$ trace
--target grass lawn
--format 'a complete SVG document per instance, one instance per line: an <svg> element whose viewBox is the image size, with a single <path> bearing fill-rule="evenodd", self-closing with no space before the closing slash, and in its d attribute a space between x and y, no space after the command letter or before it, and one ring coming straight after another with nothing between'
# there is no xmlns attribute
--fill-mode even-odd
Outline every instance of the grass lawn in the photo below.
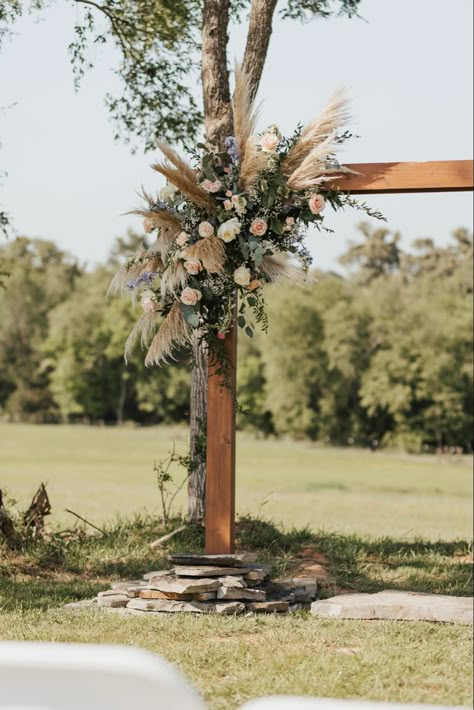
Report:
<svg viewBox="0 0 474 710"><path fill-rule="evenodd" d="M186 431L178 429L128 429L0 425L0 488L6 488L25 506L41 480L47 482L56 524L74 528L77 520L63 512L67 506L105 528L105 536L80 527L65 535L51 532L45 540L12 552L0 544L0 638L127 644L151 649L176 664L201 691L211 710L231 710L250 698L277 693L468 706L472 701L472 628L428 623L319 620L302 611L288 617L272 616L216 617L151 615L127 618L96 611L71 612L61 609L65 602L92 596L115 578L132 579L148 570L166 567L168 551L203 549L203 528L191 528L174 538L166 551L151 551L148 544L163 532L157 519L158 497L152 469L153 460L165 456L174 438L178 448L186 449ZM273 562L275 576L303 572L318 575L323 598L344 591L378 591L387 587L467 596L472 593L471 502L471 460L458 461L322 448L303 443L263 441L240 435L238 454L238 548L257 551L260 560ZM257 517L269 516L288 525L283 527ZM130 516L126 522L113 521L117 513ZM129 515L139 509L156 515Z"/></svg>
<svg viewBox="0 0 474 710"><path fill-rule="evenodd" d="M414 457L402 454L346 449L322 448L310 443L267 440L259 441L245 434L239 434L237 453L237 510L242 514L262 514L286 525L310 526L317 529L376 536L388 535L403 540L424 537L434 540L471 537L472 529L472 457L440 460L433 456ZM108 428L77 426L71 427L0 424L0 487L6 489L24 505L29 501L41 480L47 484L53 509L52 521L71 524L72 518L63 511L67 507L98 524L119 514L126 516L138 510L159 513L159 504L153 462L166 456L175 441L177 451L187 451L187 431L182 428ZM185 508L185 493L177 499L175 513Z"/></svg>

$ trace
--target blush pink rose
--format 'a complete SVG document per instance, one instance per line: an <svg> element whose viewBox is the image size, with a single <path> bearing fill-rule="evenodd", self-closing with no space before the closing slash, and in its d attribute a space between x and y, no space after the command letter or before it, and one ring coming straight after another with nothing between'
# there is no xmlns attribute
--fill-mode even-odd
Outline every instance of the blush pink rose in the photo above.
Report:
<svg viewBox="0 0 474 710"><path fill-rule="evenodd" d="M266 221L262 218L257 218L252 221L250 228L250 232L255 236L262 236L266 233L268 226Z"/></svg>
<svg viewBox="0 0 474 710"><path fill-rule="evenodd" d="M232 200L226 199L223 204L225 210L229 211L232 210L233 206Z"/></svg>
<svg viewBox="0 0 474 710"><path fill-rule="evenodd" d="M204 221L199 224L198 228L198 232L200 236L204 238L212 236L214 232L214 227L211 223L207 221Z"/></svg>
<svg viewBox="0 0 474 710"><path fill-rule="evenodd" d="M259 143L263 151L268 152L274 152L280 140L278 136L274 133L266 133L261 136Z"/></svg>
<svg viewBox="0 0 474 710"><path fill-rule="evenodd" d="M201 299L202 295L200 291L187 286L181 293L181 302L186 305L194 305Z"/></svg>
<svg viewBox="0 0 474 710"><path fill-rule="evenodd" d="M221 331L218 331L217 334L217 338L220 340L225 340L225 333Z"/></svg>
<svg viewBox="0 0 474 710"><path fill-rule="evenodd" d="M211 181L211 180L206 179L201 183L201 187L208 192L212 193L216 193L217 192L221 189L222 185L222 184L219 180L215 181Z"/></svg>
<svg viewBox="0 0 474 710"><path fill-rule="evenodd" d="M194 275L198 274L201 269L201 265L199 261L197 260L191 259L184 262L184 267L187 272L193 275Z"/></svg>
<svg viewBox="0 0 474 710"><path fill-rule="evenodd" d="M322 195L317 193L313 193L310 198L308 202L309 207L310 211L314 214L318 214L325 209L325 200Z"/></svg>
<svg viewBox="0 0 474 710"><path fill-rule="evenodd" d="M189 238L189 235L185 232L183 231L178 234L175 241L178 246L183 246L188 242Z"/></svg>
<svg viewBox="0 0 474 710"><path fill-rule="evenodd" d="M156 309L156 302L150 297L143 297L140 303L144 312L147 313L153 313Z"/></svg>

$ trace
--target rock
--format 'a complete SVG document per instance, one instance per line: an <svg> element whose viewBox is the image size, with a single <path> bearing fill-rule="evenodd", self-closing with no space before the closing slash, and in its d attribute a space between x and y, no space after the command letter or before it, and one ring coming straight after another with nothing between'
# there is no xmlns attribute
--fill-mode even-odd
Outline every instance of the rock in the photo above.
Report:
<svg viewBox="0 0 474 710"><path fill-rule="evenodd" d="M154 612L175 613L177 612L235 614L242 613L245 609L245 605L240 602L217 603L192 601L158 600L134 599L128 602L127 609Z"/></svg>
<svg viewBox="0 0 474 710"><path fill-rule="evenodd" d="M250 567L249 571L244 576L246 580L255 582L261 582L271 574L271 565L256 565L251 567Z"/></svg>
<svg viewBox="0 0 474 710"><path fill-rule="evenodd" d="M246 588L247 585L243 577L233 576L226 576L224 577L219 577L218 580L222 586L232 588Z"/></svg>
<svg viewBox="0 0 474 710"><path fill-rule="evenodd" d="M311 606L311 613L316 616L328 618L365 619L385 619L419 621L433 621L466 624L473 624L473 599L469 597L460 597L412 592L386 590L375 594L346 594L315 602Z"/></svg>
<svg viewBox="0 0 474 710"><path fill-rule="evenodd" d="M148 581L153 578L161 576L167 576L171 574L170 570L158 570L156 571L152 571L144 574L143 576L143 580Z"/></svg>
<svg viewBox="0 0 474 710"><path fill-rule="evenodd" d="M123 593L124 593L131 598L139 597L140 596L140 592L147 588L146 585L142 585L134 587L126 588Z"/></svg>
<svg viewBox="0 0 474 710"><path fill-rule="evenodd" d="M194 599L198 601L208 601L212 599L216 599L217 597L217 590L216 592L212 592L198 593L194 594Z"/></svg>
<svg viewBox="0 0 474 710"><path fill-rule="evenodd" d="M239 588L227 587L220 587L217 592L217 598L227 600L237 600L262 601L266 601L266 595L265 591L258 589Z"/></svg>
<svg viewBox="0 0 474 710"><path fill-rule="evenodd" d="M217 579L205 578L193 579L169 576L163 577L152 578L146 588L157 590L164 593L187 594L214 592L221 586Z"/></svg>
<svg viewBox="0 0 474 710"><path fill-rule="evenodd" d="M258 613L276 613L274 612L282 613L287 612L289 607L289 603L285 601L263 601L261 602L253 602L246 605L246 608L250 611Z"/></svg>
<svg viewBox="0 0 474 710"><path fill-rule="evenodd" d="M158 590L152 589L146 589L139 592L138 597L142 599L168 599L184 601L188 601L193 600L195 595L191 594L183 594L171 592L163 592Z"/></svg>
<svg viewBox="0 0 474 710"><path fill-rule="evenodd" d="M256 558L256 554L250 553L242 553L240 554L218 554L208 555L186 554L180 554L170 555L167 559L175 565L188 566L214 566L237 567L245 567L254 562Z"/></svg>
<svg viewBox="0 0 474 710"><path fill-rule="evenodd" d="M118 592L127 592L128 588L133 588L141 586L145 586L145 580L131 580L129 581L116 581L111 583L111 589Z"/></svg>
<svg viewBox="0 0 474 710"><path fill-rule="evenodd" d="M93 608L97 608L97 599L95 598L93 599L81 600L65 604L63 608L72 610L76 609Z"/></svg>
<svg viewBox="0 0 474 710"><path fill-rule="evenodd" d="M175 566L172 571L174 575L181 577L219 577L233 575L242 576L248 573L249 569L243 567L237 568L218 566Z"/></svg>
<svg viewBox="0 0 474 710"><path fill-rule="evenodd" d="M103 592L98 595L97 599L97 603L98 607L126 607L130 600L130 599L126 594L114 593L112 594Z"/></svg>

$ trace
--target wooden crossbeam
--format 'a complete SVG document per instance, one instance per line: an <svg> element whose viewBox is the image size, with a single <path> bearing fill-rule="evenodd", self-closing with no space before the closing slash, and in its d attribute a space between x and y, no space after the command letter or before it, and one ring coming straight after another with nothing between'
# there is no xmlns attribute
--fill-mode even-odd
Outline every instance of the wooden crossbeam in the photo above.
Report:
<svg viewBox="0 0 474 710"><path fill-rule="evenodd" d="M331 184L336 185L345 191L355 194L377 194L469 191L473 189L473 160L468 160L449 161L407 162L347 164L347 167L358 174L350 174L336 180Z"/></svg>
<svg viewBox="0 0 474 710"><path fill-rule="evenodd" d="M235 397L236 351L237 328L234 317L234 326L228 334L224 343L227 355L232 365L232 385L230 389L222 387L222 376L216 372L215 363L209 362L207 436L207 449L205 543L207 553L229 553L234 551L235 482ZM378 194L432 192L452 192L473 190L473 160L468 160L448 161L373 163L351 164L347 166L358 173L339 178L332 183L345 191L355 194Z"/></svg>

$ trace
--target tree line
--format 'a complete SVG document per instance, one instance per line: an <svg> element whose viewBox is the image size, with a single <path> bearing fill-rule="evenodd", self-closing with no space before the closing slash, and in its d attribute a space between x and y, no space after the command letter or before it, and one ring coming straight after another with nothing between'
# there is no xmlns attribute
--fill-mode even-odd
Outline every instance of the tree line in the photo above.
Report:
<svg viewBox="0 0 474 710"><path fill-rule="evenodd" d="M472 451L473 398L472 393L472 234L462 227L454 231L447 247L437 247L431 239L417 239L409 253L401 249L399 234L361 224L359 241L351 245L341 259L349 275L314 271L315 281L306 289L285 283L267 288L266 297L270 326L267 334L256 332L254 338L240 337L238 359L238 426L264 435L287 435L346 445L400 445L411 452L452 445ZM145 425L188 421L191 376L187 353L177 353L175 362L160 368L144 368L142 351L136 352L127 366L123 359L123 345L136 318L130 301L106 298L107 286L119 263L144 241L131 231L126 237L117 239L105 264L88 271L51 241L21 237L0 246L0 259L8 276L0 293L0 417L9 421L113 423L132 421Z"/></svg>

